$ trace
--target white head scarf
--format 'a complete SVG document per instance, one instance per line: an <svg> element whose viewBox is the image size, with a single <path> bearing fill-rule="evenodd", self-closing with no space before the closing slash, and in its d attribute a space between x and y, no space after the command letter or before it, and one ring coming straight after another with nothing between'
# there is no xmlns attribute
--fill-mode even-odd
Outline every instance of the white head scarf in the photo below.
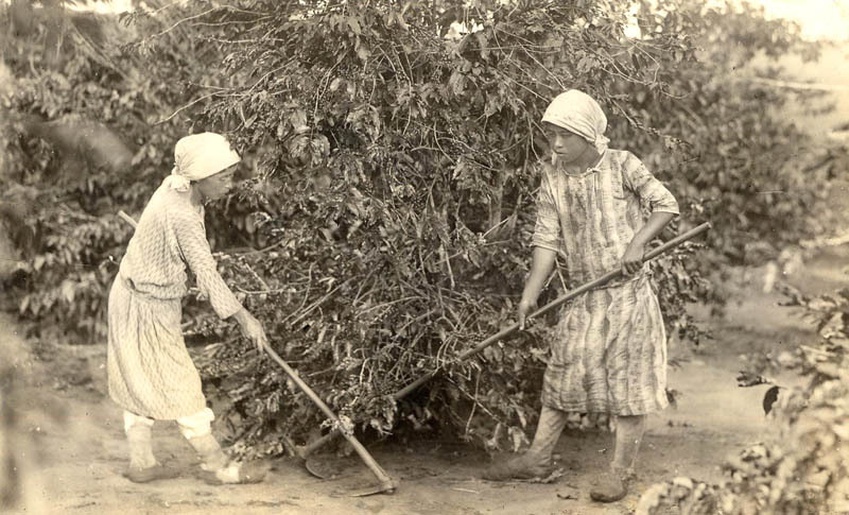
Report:
<svg viewBox="0 0 849 515"><path fill-rule="evenodd" d="M542 118L542 122L549 122L572 132L582 137L595 146L600 155L607 149L609 139L604 136L607 126L607 119L599 104L591 97L585 93L575 89L559 94L547 107Z"/></svg>
<svg viewBox="0 0 849 515"><path fill-rule="evenodd" d="M188 191L191 181L197 181L216 174L241 161L240 155L233 150L225 137L216 133L205 132L191 135L181 138L175 146L175 164L170 176L163 181L169 188L179 191Z"/></svg>

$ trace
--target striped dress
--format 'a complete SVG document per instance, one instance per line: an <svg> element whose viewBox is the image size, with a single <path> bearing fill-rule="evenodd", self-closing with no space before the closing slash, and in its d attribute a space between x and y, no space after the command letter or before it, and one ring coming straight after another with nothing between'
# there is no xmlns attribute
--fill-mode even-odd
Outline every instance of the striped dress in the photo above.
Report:
<svg viewBox="0 0 849 515"><path fill-rule="evenodd" d="M666 407L666 337L660 308L645 266L641 272L585 294L564 305L551 345L551 353L545 374L542 395L542 405L569 412L604 413L627 416L656 412ZM608 149L597 165L581 175L569 175L548 162L542 165L542 178L537 205L538 212L533 244L559 253L565 261L571 283L577 285L591 281L619 268L626 249L651 212L680 213L675 198L631 152Z"/></svg>
<svg viewBox="0 0 849 515"><path fill-rule="evenodd" d="M181 300L187 292L187 267L191 270L201 291L221 318L228 318L243 308L219 274L205 232L202 207L193 205L189 192L179 192L162 185L154 194L143 213L125 254L110 292L108 304L108 341L107 358L109 395L119 406L135 414L161 420L171 420L195 414L206 407L199 374L187 351L181 330Z"/></svg>

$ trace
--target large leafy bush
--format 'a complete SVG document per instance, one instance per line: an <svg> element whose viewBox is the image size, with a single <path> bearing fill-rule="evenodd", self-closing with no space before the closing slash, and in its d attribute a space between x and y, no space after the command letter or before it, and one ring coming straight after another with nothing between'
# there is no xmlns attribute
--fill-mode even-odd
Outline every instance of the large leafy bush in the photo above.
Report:
<svg viewBox="0 0 849 515"><path fill-rule="evenodd" d="M685 44L624 43L618 36L624 19L602 6L581 7L547 3L465 11L465 23L483 26L455 41L440 37L443 27L427 3L376 6L357 2L331 8L317 4L290 12L259 2L230 38L245 43L224 58L233 71L256 77L204 110L210 125L229 126L245 148L262 148L262 171L246 194L260 212L256 233L262 245L275 245L274 253L242 256L232 275L246 279L245 290L269 292L245 299L249 306L271 322L272 339L305 369L321 371L310 379L333 381L324 393L342 413L381 432L393 429L400 414L418 428L430 424L454 427L497 446L502 435L516 448L525 441L524 429L537 411L536 394L544 361L542 325L523 337L520 344L491 347L480 360L452 365L451 358L512 320L514 299L526 274L536 181L532 166L545 151L537 125L541 111L553 95L571 86L586 89L610 105L609 87L651 82L653 71L639 67L629 55L638 51L662 61L663 49L690 52ZM262 381L277 372L268 369L251 389L238 387L237 405L262 434L262 421L278 423L277 416L263 415L281 402L279 380ZM431 389L424 389L398 412L390 395L415 378L439 366L449 370ZM679 307L683 294L702 291L698 278L681 270L691 283L664 282ZM301 414L309 405L304 400L280 410L287 428L310 419ZM479 414L495 422L496 430L476 427ZM565 273L554 282L561 290L569 286Z"/></svg>

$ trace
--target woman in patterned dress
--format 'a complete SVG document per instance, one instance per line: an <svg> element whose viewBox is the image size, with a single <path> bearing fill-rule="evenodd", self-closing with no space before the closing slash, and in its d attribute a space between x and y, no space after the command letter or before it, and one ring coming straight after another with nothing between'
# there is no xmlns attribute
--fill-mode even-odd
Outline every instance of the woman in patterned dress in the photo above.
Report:
<svg viewBox="0 0 849 515"><path fill-rule="evenodd" d="M263 327L238 301L218 273L205 233L203 204L226 195L232 187L235 168L240 158L223 136L211 132L184 137L175 145L175 168L153 195L141 216L110 292L108 306L108 380L110 397L124 409L124 425L130 449L130 463L126 476L133 482L144 482L173 477L177 473L160 465L152 453L151 428L155 420L176 420L181 432L201 457L208 479L226 484L261 480L266 470L260 463L241 463L229 460L211 433L212 411L207 407L199 374L187 351L181 330L181 300L187 293L187 270L191 271L201 292L207 297L219 317L236 321L244 335L261 349L267 342Z"/></svg>
<svg viewBox="0 0 849 515"><path fill-rule="evenodd" d="M666 337L661 312L643 259L646 246L679 212L675 198L631 152L607 148L606 117L596 101L581 91L570 90L557 96L545 111L542 121L552 150L551 160L542 164L532 267L517 310L521 329L559 255L565 260L572 284L583 284L620 268L622 277L565 304L553 338L541 396L542 408L533 443L526 454L487 469L483 477L493 480L544 476L551 471L551 454L570 413L606 413L616 416L615 450L609 472L603 473L590 493L594 501L611 502L625 497L627 478L632 474L647 415L666 408Z"/></svg>

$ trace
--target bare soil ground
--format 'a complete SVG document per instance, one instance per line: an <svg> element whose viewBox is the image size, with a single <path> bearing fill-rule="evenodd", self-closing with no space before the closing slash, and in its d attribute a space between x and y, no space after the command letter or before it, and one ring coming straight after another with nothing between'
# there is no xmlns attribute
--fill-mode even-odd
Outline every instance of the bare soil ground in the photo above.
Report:
<svg viewBox="0 0 849 515"><path fill-rule="evenodd" d="M779 295L761 292L758 278L762 270L746 272L753 281L745 282L721 319L695 309L716 338L706 342L696 351L678 344L669 353L684 362L670 369L669 386L680 392L679 405L651 418L643 448L639 476L631 494L620 502L602 506L589 500L589 484L610 459L612 441L610 433L574 430L563 434L557 450L566 473L551 484L522 482L490 483L478 477L491 458L479 450L454 442L428 440L370 445L371 453L400 485L394 494L355 498L347 495L351 488L371 483L369 471L355 462L340 479L327 481L312 476L293 458L279 459L264 484L210 487L195 476L197 460L174 425L158 423L154 431L158 459L183 470L182 478L144 485L133 484L121 476L128 458L120 411L105 395L105 345L57 348L51 361L33 359L9 318L0 320L3 341L17 353L13 363L19 379L15 393L18 433L15 446L24 493L19 513L136 514L172 513L237 514L289 513L296 514L632 514L641 491L653 483L681 475L716 482L723 478L719 466L724 458L762 440L771 430L771 422L760 407L766 387L738 388L734 377L744 364L741 357L747 351L779 349L813 337L811 329L792 308L778 307ZM843 269L849 249L839 247L821 254L792 276L790 282L812 293L829 291L849 283Z"/></svg>

